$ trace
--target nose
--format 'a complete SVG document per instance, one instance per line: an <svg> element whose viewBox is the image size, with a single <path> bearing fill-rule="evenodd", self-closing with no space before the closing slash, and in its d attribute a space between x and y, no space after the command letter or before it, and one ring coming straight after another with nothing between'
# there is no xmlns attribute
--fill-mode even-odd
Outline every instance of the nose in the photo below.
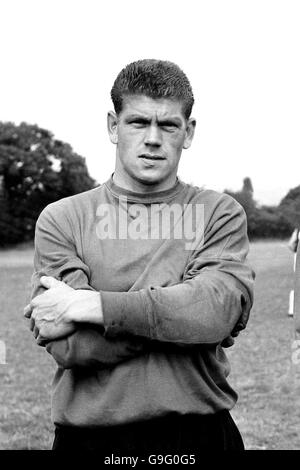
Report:
<svg viewBox="0 0 300 470"><path fill-rule="evenodd" d="M158 147L159 146L162 144L162 140L161 131L157 125L152 125L147 128L144 141L145 145Z"/></svg>

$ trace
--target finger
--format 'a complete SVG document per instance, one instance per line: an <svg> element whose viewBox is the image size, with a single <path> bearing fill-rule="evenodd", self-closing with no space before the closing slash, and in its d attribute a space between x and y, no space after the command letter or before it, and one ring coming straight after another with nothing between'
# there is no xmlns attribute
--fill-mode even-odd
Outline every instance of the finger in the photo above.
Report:
<svg viewBox="0 0 300 470"><path fill-rule="evenodd" d="M56 325L60 324L64 319L66 322L66 318L64 318L64 313L59 313L56 317L54 321L54 324Z"/></svg>
<svg viewBox="0 0 300 470"><path fill-rule="evenodd" d="M38 327L35 326L33 330L33 334L35 338L38 338L39 334L39 330Z"/></svg>
<svg viewBox="0 0 300 470"><path fill-rule="evenodd" d="M45 346L48 342L50 340L45 339L43 336L39 335L36 340L37 344L40 346Z"/></svg>
<svg viewBox="0 0 300 470"><path fill-rule="evenodd" d="M53 289L50 291L51 290L46 290L41 294L40 294L31 300L30 305L32 309L36 309L35 308L45 304L49 302L49 299L55 299Z"/></svg>
<svg viewBox="0 0 300 470"><path fill-rule="evenodd" d="M35 320L32 318L30 318L30 329L32 332L35 326Z"/></svg>
<svg viewBox="0 0 300 470"><path fill-rule="evenodd" d="M31 319L35 321L37 316L38 310L37 308L33 308L32 311L31 315Z"/></svg>
<svg viewBox="0 0 300 470"><path fill-rule="evenodd" d="M56 312L53 308L45 306L41 306L43 307L35 308L32 313L31 318L33 318L34 319L36 323L41 321L46 322L50 322L54 323L56 318L57 313Z"/></svg>
<svg viewBox="0 0 300 470"><path fill-rule="evenodd" d="M38 306L34 308L32 312L31 317L35 322L37 321L44 320L49 321L54 320L53 315L53 313L51 307L46 306L42 305L43 306Z"/></svg>
<svg viewBox="0 0 300 470"><path fill-rule="evenodd" d="M32 313L32 308L30 304L28 304L24 309L24 315L26 318L30 318Z"/></svg>
<svg viewBox="0 0 300 470"><path fill-rule="evenodd" d="M40 279L40 281L41 285L48 289L50 288L57 287L62 284L62 282L58 280L53 277L49 276L42 276Z"/></svg>
<svg viewBox="0 0 300 470"><path fill-rule="evenodd" d="M32 310L40 303L39 297L44 294L39 294L41 295L37 296L31 300L30 304L29 304Z"/></svg>

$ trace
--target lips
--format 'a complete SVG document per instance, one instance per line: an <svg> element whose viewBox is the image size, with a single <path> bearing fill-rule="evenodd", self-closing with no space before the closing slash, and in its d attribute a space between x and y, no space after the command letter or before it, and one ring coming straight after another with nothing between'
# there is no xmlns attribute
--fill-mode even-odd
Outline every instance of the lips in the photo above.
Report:
<svg viewBox="0 0 300 470"><path fill-rule="evenodd" d="M165 160L165 157L158 155L147 154L143 154L138 156L140 157L138 158L142 158L148 160L154 161L161 160Z"/></svg>

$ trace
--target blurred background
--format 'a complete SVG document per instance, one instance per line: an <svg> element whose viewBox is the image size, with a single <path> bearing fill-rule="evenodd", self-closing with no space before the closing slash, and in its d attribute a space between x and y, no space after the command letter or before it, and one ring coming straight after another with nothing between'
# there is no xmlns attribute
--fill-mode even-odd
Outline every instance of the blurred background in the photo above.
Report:
<svg viewBox="0 0 300 470"><path fill-rule="evenodd" d="M53 430L50 418L50 389L55 367L49 355L35 344L22 315L23 308L29 299L35 222L42 209L50 202L94 187L108 179L114 169L115 149L110 143L106 129L107 111L111 109L110 91L117 74L129 62L143 58L156 58L174 61L185 71L193 87L195 98L193 114L197 121L196 135L191 149L183 153L179 175L185 182L229 193L243 205L247 214L249 238L251 242L249 259L257 273L255 302L248 328L228 351L232 365L231 382L239 394L240 400L233 412L249 449L300 449L299 423L300 415L300 366L291 360L294 332L289 309L289 294L293 286L293 254L287 249L287 242L294 229L300 226L300 177L299 173L300 129L300 3L295 0L254 0L250 1L192 0L153 0L147 4L135 0L108 2L92 0L0 0L1 73L0 78L0 301L0 444L0 449L50 448Z"/></svg>

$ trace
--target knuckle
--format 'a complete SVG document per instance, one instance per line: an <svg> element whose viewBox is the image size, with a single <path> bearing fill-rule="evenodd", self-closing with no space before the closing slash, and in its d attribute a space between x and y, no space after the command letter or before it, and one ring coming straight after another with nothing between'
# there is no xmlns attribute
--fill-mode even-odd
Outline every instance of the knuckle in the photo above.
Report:
<svg viewBox="0 0 300 470"><path fill-rule="evenodd" d="M37 298L35 298L32 300L31 301L29 305L31 309L35 308L38 304L38 302Z"/></svg>
<svg viewBox="0 0 300 470"><path fill-rule="evenodd" d="M34 321L36 319L38 312L38 311L35 307L32 311L31 317Z"/></svg>

